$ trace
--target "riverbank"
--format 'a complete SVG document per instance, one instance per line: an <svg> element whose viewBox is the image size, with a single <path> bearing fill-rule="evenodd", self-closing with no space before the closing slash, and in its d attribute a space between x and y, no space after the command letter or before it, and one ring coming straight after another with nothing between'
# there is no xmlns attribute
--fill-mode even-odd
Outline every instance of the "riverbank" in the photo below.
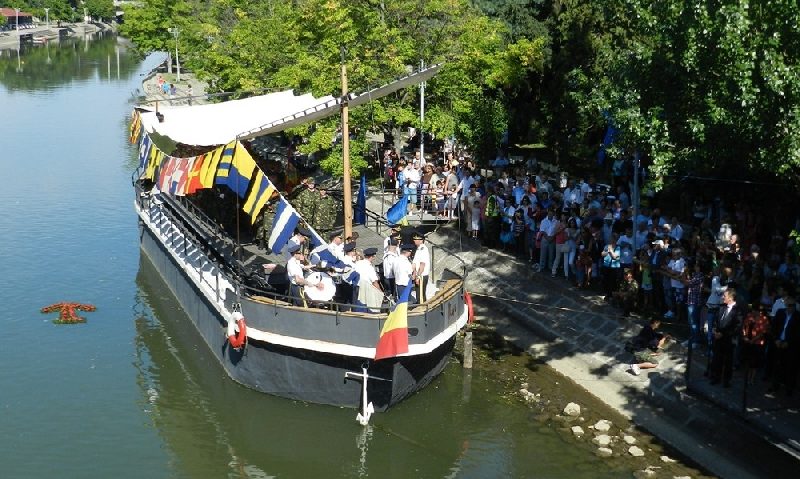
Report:
<svg viewBox="0 0 800 479"><path fill-rule="evenodd" d="M587 394L583 388L550 367L540 359L529 355L506 336L499 332L504 329L493 323L490 305L479 299L475 301L476 314L482 319L470 328L474 338L473 348L476 366L502 383L507 392L499 401L525 403L530 410L529 421L556 430L565 442L575 448L603 457L607 467L626 476L632 470L635 477L703 478L711 477L690 459L653 435L638 427L627 418L594 396ZM571 403L579 405L573 417L564 413L565 406ZM463 356L463 347L459 346L456 353Z"/></svg>
<svg viewBox="0 0 800 479"><path fill-rule="evenodd" d="M66 38L81 37L85 35L108 31L113 31L117 28L113 25L99 23L62 23L61 26L52 24L49 27L41 25L31 29L21 30L18 32L13 30L0 34L0 50L17 50L20 46L20 35L30 35L41 38L48 42L57 41L62 38L60 31L65 31Z"/></svg>
<svg viewBox="0 0 800 479"><path fill-rule="evenodd" d="M560 279L533 272L529 264L503 252L483 247L478 242L460 237L456 228L451 225L439 228L428 236L433 247L435 271L456 270L461 261L469 265L468 289L474 293L474 302L482 308L476 315L537 361L543 362L587 391L585 397L594 396L629 420L656 436L715 475L722 477L784 477L800 465L796 457L783 444L790 444L797 413L789 407L768 412L775 424L783 422L778 431L784 435L767 434L761 424L752 423L764 419L764 414L753 413L744 418L732 413L732 407L723 407L688 389L685 380L686 350L674 342L667 350L658 368L636 377L627 371L631 355L623 350L624 341L636 334L644 323L642 318L623 318L617 309L603 302L601 297L591 291L577 290ZM728 395L716 390L718 400L736 401L733 390L726 390ZM380 212L381 205L368 203L368 208Z"/></svg>

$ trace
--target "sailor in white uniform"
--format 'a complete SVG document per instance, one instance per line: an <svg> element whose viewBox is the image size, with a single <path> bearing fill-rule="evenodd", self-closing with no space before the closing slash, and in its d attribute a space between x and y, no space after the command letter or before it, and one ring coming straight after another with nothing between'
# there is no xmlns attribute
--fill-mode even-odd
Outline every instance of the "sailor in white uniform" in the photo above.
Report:
<svg viewBox="0 0 800 479"><path fill-rule="evenodd" d="M353 269L360 274L360 281L367 281L380 290L381 288L378 276L372 261L377 253L377 248L366 248L363 253L364 257L356 261Z"/></svg>
<svg viewBox="0 0 800 479"><path fill-rule="evenodd" d="M294 246L299 246L302 252L304 246L308 241L308 239L311 235L307 229L303 228L298 228L293 236L289 239L287 243L287 247L285 252L285 256L287 260L291 258L292 254L290 251Z"/></svg>
<svg viewBox="0 0 800 479"><path fill-rule="evenodd" d="M295 306L304 306L305 304L301 287L308 284L305 279L304 274L307 267L303 265L304 256L299 245L295 245L290 248L291 257L287 262L286 270L290 285L290 295L292 302Z"/></svg>
<svg viewBox="0 0 800 479"><path fill-rule="evenodd" d="M384 254L382 264L384 289L389 295L394 296L395 292L395 287L394 264L399 256L398 245L399 236L392 235L387 245L387 248Z"/></svg>
<svg viewBox="0 0 800 479"><path fill-rule="evenodd" d="M395 261L393 270L396 286L395 296L399 298L402 292L405 288L412 280L413 267L410 259L414 246L409 244L405 244L400 247L401 253ZM409 299L409 303L413 303L413 299L410 295Z"/></svg>
<svg viewBox="0 0 800 479"><path fill-rule="evenodd" d="M424 243L424 236L419 233L415 233L412 238L416 246L412 267L413 274L412 278L416 284L418 303L423 303L427 300L426 295L429 275L431 268L431 262L430 253L427 247Z"/></svg>

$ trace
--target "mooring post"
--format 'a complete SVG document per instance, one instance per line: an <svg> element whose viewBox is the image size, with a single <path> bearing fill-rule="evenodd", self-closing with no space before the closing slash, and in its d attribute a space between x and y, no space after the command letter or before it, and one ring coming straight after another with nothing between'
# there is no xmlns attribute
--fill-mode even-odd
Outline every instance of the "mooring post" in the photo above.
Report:
<svg viewBox="0 0 800 479"><path fill-rule="evenodd" d="M473 363L473 358L472 343L473 343L471 330L465 333L464 344L464 353L463 368L468 369L472 369Z"/></svg>

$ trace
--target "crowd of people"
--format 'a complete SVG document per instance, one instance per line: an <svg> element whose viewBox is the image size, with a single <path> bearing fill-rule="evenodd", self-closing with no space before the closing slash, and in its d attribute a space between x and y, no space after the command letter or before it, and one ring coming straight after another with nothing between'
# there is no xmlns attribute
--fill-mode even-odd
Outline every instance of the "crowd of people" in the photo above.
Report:
<svg viewBox="0 0 800 479"><path fill-rule="evenodd" d="M473 162L447 153L446 159L431 163L417 157L405 160L388 151L383 162L385 180L408 199L409 215L422 211L459 220L463 231L487 247L502 249L530 263L536 273L562 277L574 287L600 290L605 300L617 304L625 316L635 312L687 327L689 346L705 348L712 359L707 372L710 382L730 386L733 368L744 368L747 380L753 380L759 370L772 384L771 391L782 387L789 396L794 391L800 360L800 318L795 320L794 291L800 283L800 267L797 260L800 245L786 235L775 232L763 245L764 230L758 214L743 201L728 209L719 198L709 202L699 197L692 201L688 191L665 204L672 214L664 214L653 196L646 197L634 212L631 175L623 160L614 161L609 185L598 183L593 175L552 174L535 161L513 165L501 154L489 170L479 170Z"/></svg>

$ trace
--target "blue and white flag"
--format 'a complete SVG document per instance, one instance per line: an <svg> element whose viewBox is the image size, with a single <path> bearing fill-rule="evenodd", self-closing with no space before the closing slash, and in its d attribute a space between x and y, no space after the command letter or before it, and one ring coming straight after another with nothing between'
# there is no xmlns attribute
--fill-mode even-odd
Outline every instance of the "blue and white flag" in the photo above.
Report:
<svg viewBox="0 0 800 479"><path fill-rule="evenodd" d="M147 134L143 134L139 150L139 168L144 168L147 164L148 160L150 156L150 150L152 146L152 142Z"/></svg>
<svg viewBox="0 0 800 479"><path fill-rule="evenodd" d="M294 209L285 199L281 198L278 203L273 223L273 227L269 238L268 245L271 250L276 253L280 253L283 248L291 237L300 220L300 216Z"/></svg>

